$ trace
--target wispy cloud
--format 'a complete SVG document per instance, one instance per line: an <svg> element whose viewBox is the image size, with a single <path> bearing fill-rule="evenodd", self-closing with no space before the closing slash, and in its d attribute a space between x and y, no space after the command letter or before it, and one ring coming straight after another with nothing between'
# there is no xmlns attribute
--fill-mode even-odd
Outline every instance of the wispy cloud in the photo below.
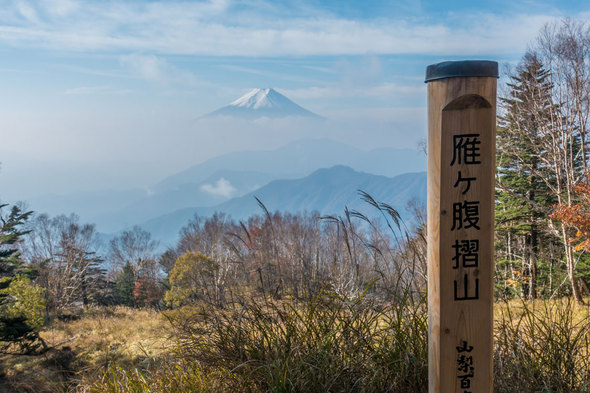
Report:
<svg viewBox="0 0 590 393"><path fill-rule="evenodd" d="M182 85L194 86L198 85L197 79L191 72L177 68L169 63L165 60L153 55L132 54L120 56L120 64L127 68L135 75L143 79L163 85L183 84Z"/></svg>
<svg viewBox="0 0 590 393"><path fill-rule="evenodd" d="M69 64L62 63L58 65L70 72L74 72L82 74L97 76L112 78L129 78L128 73L122 70L118 69L106 70L93 67L85 67Z"/></svg>
<svg viewBox="0 0 590 393"><path fill-rule="evenodd" d="M381 98L401 94L424 94L424 87L421 85L410 85L406 86L393 83L384 83L367 87L351 87L347 86L323 87L315 86L306 88L294 89L281 89L279 90L292 99L321 99L349 97L377 97Z"/></svg>
<svg viewBox="0 0 590 393"><path fill-rule="evenodd" d="M237 65L231 64L222 64L218 67L242 73L257 75L270 78L275 78L290 81L296 82L300 82L310 84L318 83L319 81L315 79L311 79L307 77L299 75L295 75L290 73L283 70L279 71L273 71L266 68L265 69L261 69Z"/></svg>
<svg viewBox="0 0 590 393"><path fill-rule="evenodd" d="M5 1L0 16L0 44L84 51L92 50L225 56L343 55L373 53L378 54L427 54L465 55L514 53L522 51L544 23L553 19L551 15L519 14L507 15L450 13L443 19L382 17L378 19L353 20L319 11L314 19L296 12L294 17L272 6L270 1L249 2L245 5L228 0L214 0L198 2L172 1L129 2L119 0L104 2L61 0L38 2L20 0L16 2Z"/></svg>
<svg viewBox="0 0 590 393"><path fill-rule="evenodd" d="M128 94L132 93L132 90L126 89L120 89L114 88L110 86L81 86L83 87L78 87L67 89L65 92L66 95L119 95Z"/></svg>
<svg viewBox="0 0 590 393"><path fill-rule="evenodd" d="M70 15L79 10L81 4L76 0L48 0L50 1L45 1L42 5L45 11L46 12L55 17L66 17Z"/></svg>
<svg viewBox="0 0 590 393"><path fill-rule="evenodd" d="M33 23L39 23L38 15L35 7L30 4L26 1L22 0L17 0L13 3L19 16L23 18L26 21Z"/></svg>

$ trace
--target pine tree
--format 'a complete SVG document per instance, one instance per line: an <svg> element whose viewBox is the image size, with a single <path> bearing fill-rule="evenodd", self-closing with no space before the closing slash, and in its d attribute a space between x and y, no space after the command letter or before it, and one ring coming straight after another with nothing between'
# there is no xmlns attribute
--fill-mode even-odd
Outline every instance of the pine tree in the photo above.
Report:
<svg viewBox="0 0 590 393"><path fill-rule="evenodd" d="M30 231L22 229L32 212L23 212L18 206L13 206L7 217L0 216L0 343L5 347L15 344L27 351L35 349L38 343L45 344L37 334L43 323L42 312L45 306L41 288L31 283L30 277L34 276L34 271L26 267L17 246L23 236ZM0 205L0 209L8 205Z"/></svg>
<svg viewBox="0 0 590 393"><path fill-rule="evenodd" d="M539 245L548 239L548 233L542 229L547 221L550 208L556 201L548 187L548 182L552 181L550 172L546 170L545 152L542 147L546 145L547 130L551 123L551 115L556 112L552 101L549 75L537 57L531 53L527 53L518 67L516 75L511 76L509 96L500 100L504 103L505 114L499 118L499 128L497 134L498 187L503 191L496 195L496 231L499 241L498 247L504 252L505 258L499 258L499 268L503 265L506 271L504 281L519 282L521 295L533 298L537 296L538 267Z"/></svg>
<svg viewBox="0 0 590 393"><path fill-rule="evenodd" d="M32 213L31 211L27 212L23 212L19 207L13 206L7 217L0 217L0 277L12 277L18 272L22 271L24 262L21 258L21 255L16 245L29 231L22 229L23 225L28 219ZM4 204L0 206L0 210L8 205ZM7 287L9 283L2 284Z"/></svg>
<svg viewBox="0 0 590 393"><path fill-rule="evenodd" d="M131 307L135 306L135 302L134 291L136 283L136 274L133 267L129 262L126 262L121 271L115 280L114 287L114 296L116 304L123 305Z"/></svg>

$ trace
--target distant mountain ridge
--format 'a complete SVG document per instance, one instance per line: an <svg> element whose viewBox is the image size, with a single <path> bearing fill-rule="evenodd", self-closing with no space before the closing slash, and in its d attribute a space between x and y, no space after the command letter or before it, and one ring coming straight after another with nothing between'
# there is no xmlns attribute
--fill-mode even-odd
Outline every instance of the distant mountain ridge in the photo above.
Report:
<svg viewBox="0 0 590 393"><path fill-rule="evenodd" d="M154 190L158 192L179 187L183 184L203 181L213 173L226 169L267 173L271 171L275 175L274 179L303 177L320 168L326 168L338 165L349 166L355 170L384 176L393 177L403 173L424 171L426 167L426 159L424 154L418 150L406 149L399 149L387 147L371 150L363 150L347 144L327 139L305 139L292 142L273 150L252 150L233 152L209 159L163 179L155 185Z"/></svg>
<svg viewBox="0 0 590 393"><path fill-rule="evenodd" d="M116 226L108 223L118 223L118 225L130 226L184 207L193 206L199 206L204 207L217 205L234 197L240 196L252 191L275 179L277 175L251 171L242 171L226 169L222 169L214 172L204 179L178 184L173 187L161 190L150 195L144 195L118 208L102 214L92 220L108 231L116 231Z"/></svg>
<svg viewBox="0 0 590 393"><path fill-rule="evenodd" d="M218 205L233 198L239 197L262 187L275 180L287 180L305 177L320 168L327 168L339 165L350 167L356 171L392 177L408 172L419 172L425 170L425 159L423 153L416 150L405 149L383 148L367 151L340 142L321 140L302 140L290 143L274 150L233 152L210 159L163 179L153 187L152 195L146 196L92 219L97 224L108 231L116 230L115 224L127 226L140 223L183 208L196 207L205 208Z"/></svg>
<svg viewBox="0 0 590 393"><path fill-rule="evenodd" d="M207 118L223 116L246 119L254 119L264 117L273 118L292 117L303 117L321 119L322 117L298 105L282 94L271 88L256 88L234 101L228 105L203 116L202 118Z"/></svg>
<svg viewBox="0 0 590 393"><path fill-rule="evenodd" d="M118 190L108 190L67 195L46 195L32 200L31 209L51 215L77 213L83 221L95 223L100 232L112 233L182 209L198 207L202 209L220 205L234 198L243 196L276 180L290 180L303 178L320 168L329 168L335 165L344 165L352 168L356 171L385 176L391 178L406 172L420 172L425 170L425 158L423 153L416 150L406 149L384 148L366 151L347 144L325 139L295 141L271 150L257 150L233 152L209 159L163 179L148 189ZM256 208L255 200L252 196L248 201Z"/></svg>
<svg viewBox="0 0 590 393"><path fill-rule="evenodd" d="M261 214L261 210L256 201L255 197L261 200L270 212L278 211L294 213L318 211L322 214L342 215L346 207L359 211L370 217L378 215L377 211L359 197L359 189L367 192L377 200L387 203L398 210L404 220L412 219L406 208L409 201L414 199L420 203L426 203L426 172L408 173L391 178L357 171L342 165L338 165L331 168L320 169L303 178L273 181L255 191L212 207L195 207L181 209L145 222L142 226L165 244L171 245L176 239L180 230L194 215L209 216L216 212L223 212L238 220L242 220L254 214Z"/></svg>

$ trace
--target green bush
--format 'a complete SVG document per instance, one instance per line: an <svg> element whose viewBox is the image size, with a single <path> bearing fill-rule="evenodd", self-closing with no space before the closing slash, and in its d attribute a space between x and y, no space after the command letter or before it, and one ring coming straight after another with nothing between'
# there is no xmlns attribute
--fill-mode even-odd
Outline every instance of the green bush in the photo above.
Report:
<svg viewBox="0 0 590 393"><path fill-rule="evenodd" d="M203 254L199 253L188 252L176 259L173 269L170 271L169 278L171 289L165 293L164 299L167 305L171 307L176 307L191 304L198 300L206 297L210 288L215 286L215 276L220 266L211 258Z"/></svg>
<svg viewBox="0 0 590 393"><path fill-rule="evenodd" d="M32 284L29 278L19 275L12 278L7 277L0 279L0 283L8 283L6 287L0 290L0 297L3 300L0 309L0 340L5 346L14 343L27 348L38 339L38 333L44 325L44 318L43 314L46 304L43 294L43 289L36 285Z"/></svg>

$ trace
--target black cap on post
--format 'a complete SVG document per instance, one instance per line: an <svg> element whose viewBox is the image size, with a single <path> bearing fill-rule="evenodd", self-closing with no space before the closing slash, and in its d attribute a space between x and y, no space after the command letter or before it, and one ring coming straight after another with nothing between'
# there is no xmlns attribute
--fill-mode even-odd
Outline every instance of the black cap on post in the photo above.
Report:
<svg viewBox="0 0 590 393"><path fill-rule="evenodd" d="M458 77L499 77L498 68L498 63L494 61L482 60L467 60L463 61L447 61L427 66L425 83L435 80Z"/></svg>

